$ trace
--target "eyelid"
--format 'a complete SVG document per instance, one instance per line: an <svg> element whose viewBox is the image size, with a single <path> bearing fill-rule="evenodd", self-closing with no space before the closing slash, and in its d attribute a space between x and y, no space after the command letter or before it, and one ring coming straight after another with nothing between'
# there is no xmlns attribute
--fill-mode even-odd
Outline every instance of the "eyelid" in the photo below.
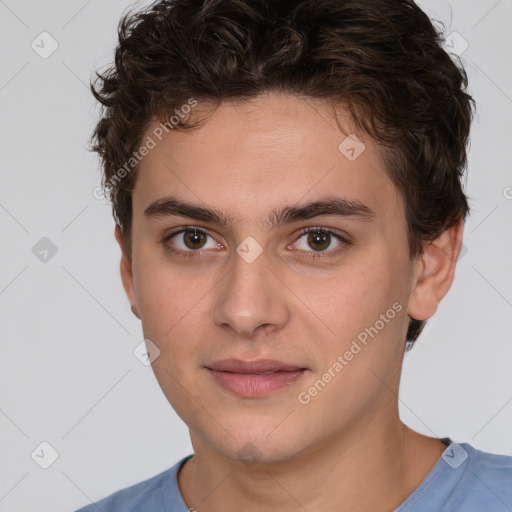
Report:
<svg viewBox="0 0 512 512"><path fill-rule="evenodd" d="M306 258L329 257L338 255L349 247L353 243L347 235L338 233L338 232L332 229L320 226L311 226L301 229L295 237L293 243L288 245L287 248L289 248L293 245L305 235L317 231L331 235L341 243L340 247L334 249L323 251L305 251L297 250L296 252L304 253Z"/></svg>
<svg viewBox="0 0 512 512"><path fill-rule="evenodd" d="M334 229L323 226L309 226L300 230L296 236L296 240L297 239L304 235L309 233L318 231L332 235L337 238L343 241L350 242L350 237L343 233L343 234Z"/></svg>
<svg viewBox="0 0 512 512"><path fill-rule="evenodd" d="M340 233L330 228L319 226L311 226L306 228L301 229L295 237L295 242L300 238L312 232L319 231L326 233L333 236L340 241L348 244L352 243L349 236L345 234Z"/></svg>
<svg viewBox="0 0 512 512"><path fill-rule="evenodd" d="M163 239L166 240L170 238L175 235L179 234L183 232L195 230L207 235L212 236L211 232L207 229L196 226L190 225L191 226L187 225L185 226L181 226L174 228L169 231L165 233Z"/></svg>
<svg viewBox="0 0 512 512"><path fill-rule="evenodd" d="M216 236L210 230L196 226L180 226L168 232L162 237L161 243L165 245L169 240L178 235L190 231L196 231L201 233L213 239L217 245L224 247L224 244L218 241ZM206 249L187 250L177 249L173 249L166 246L166 249L171 252L185 255L189 255L207 253L212 251L212 248Z"/></svg>

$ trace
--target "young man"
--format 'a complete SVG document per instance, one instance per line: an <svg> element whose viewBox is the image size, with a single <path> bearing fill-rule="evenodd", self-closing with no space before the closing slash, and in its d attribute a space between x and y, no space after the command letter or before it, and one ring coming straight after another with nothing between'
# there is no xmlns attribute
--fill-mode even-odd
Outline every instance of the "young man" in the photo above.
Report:
<svg viewBox="0 0 512 512"><path fill-rule="evenodd" d="M472 101L465 91L466 76L440 47L440 36L415 2L407 0L175 0L159 2L122 20L115 64L92 89L105 110L93 136L94 148L103 158L105 185L113 202L117 238L122 250L121 274L134 314L140 318L155 375L171 405L189 427L194 453L163 473L87 507L81 512L234 511L512 511L512 458L481 452L468 444L427 437L411 430L400 421L397 398L404 350L414 342L452 284L468 205L460 183L465 165Z"/></svg>

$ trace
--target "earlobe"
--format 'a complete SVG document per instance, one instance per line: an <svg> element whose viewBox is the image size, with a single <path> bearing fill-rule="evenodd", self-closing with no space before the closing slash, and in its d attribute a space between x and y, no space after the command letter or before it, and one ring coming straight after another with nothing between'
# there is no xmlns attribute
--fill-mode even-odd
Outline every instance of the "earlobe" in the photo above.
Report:
<svg viewBox="0 0 512 512"><path fill-rule="evenodd" d="M455 225L447 229L436 239L425 246L423 254L417 263L413 287L410 297L407 310L408 315L417 320L425 320L431 317L435 313L440 302L450 289L454 278L457 261L462 245L463 219L460 219Z"/></svg>
<svg viewBox="0 0 512 512"><path fill-rule="evenodd" d="M133 274L132 263L125 249L125 240L120 226L116 224L115 233L115 237L121 249L122 255L121 257L120 268L121 277L124 288L131 305L131 310L135 316L137 316L140 320L140 315L137 308L136 294L135 294Z"/></svg>

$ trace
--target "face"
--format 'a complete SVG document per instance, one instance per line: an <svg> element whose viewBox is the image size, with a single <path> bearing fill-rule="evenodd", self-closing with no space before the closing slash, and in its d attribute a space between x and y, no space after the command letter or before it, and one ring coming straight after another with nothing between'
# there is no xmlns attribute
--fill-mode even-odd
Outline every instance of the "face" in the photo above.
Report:
<svg viewBox="0 0 512 512"><path fill-rule="evenodd" d="M417 269L409 258L403 201L386 175L382 150L371 138L359 136L365 146L345 138L351 133L349 116L341 110L337 122L327 106L293 96L269 94L238 105L223 103L201 127L188 132L173 131L164 136L142 161L133 195L132 262L124 261L123 280L130 299L141 317L144 336L161 350L152 367L166 397L191 430L193 445L202 445L228 458L241 460L250 457L264 461L282 461L320 447L327 439L359 433L395 407L396 398L390 389L397 390L408 320L407 311Z"/></svg>

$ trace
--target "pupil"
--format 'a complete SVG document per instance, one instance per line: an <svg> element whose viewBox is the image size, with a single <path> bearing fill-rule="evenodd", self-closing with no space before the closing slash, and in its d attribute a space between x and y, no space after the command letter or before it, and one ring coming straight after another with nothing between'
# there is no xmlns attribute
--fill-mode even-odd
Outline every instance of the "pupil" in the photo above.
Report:
<svg viewBox="0 0 512 512"><path fill-rule="evenodd" d="M324 249L328 247L330 242L330 235L327 233L319 231L311 232L308 236L308 243L315 251L319 251Z"/></svg>
<svg viewBox="0 0 512 512"><path fill-rule="evenodd" d="M204 233L199 232L194 230L195 231L188 231L185 235L185 243L189 248L196 249L204 245L205 241L205 237Z"/></svg>

